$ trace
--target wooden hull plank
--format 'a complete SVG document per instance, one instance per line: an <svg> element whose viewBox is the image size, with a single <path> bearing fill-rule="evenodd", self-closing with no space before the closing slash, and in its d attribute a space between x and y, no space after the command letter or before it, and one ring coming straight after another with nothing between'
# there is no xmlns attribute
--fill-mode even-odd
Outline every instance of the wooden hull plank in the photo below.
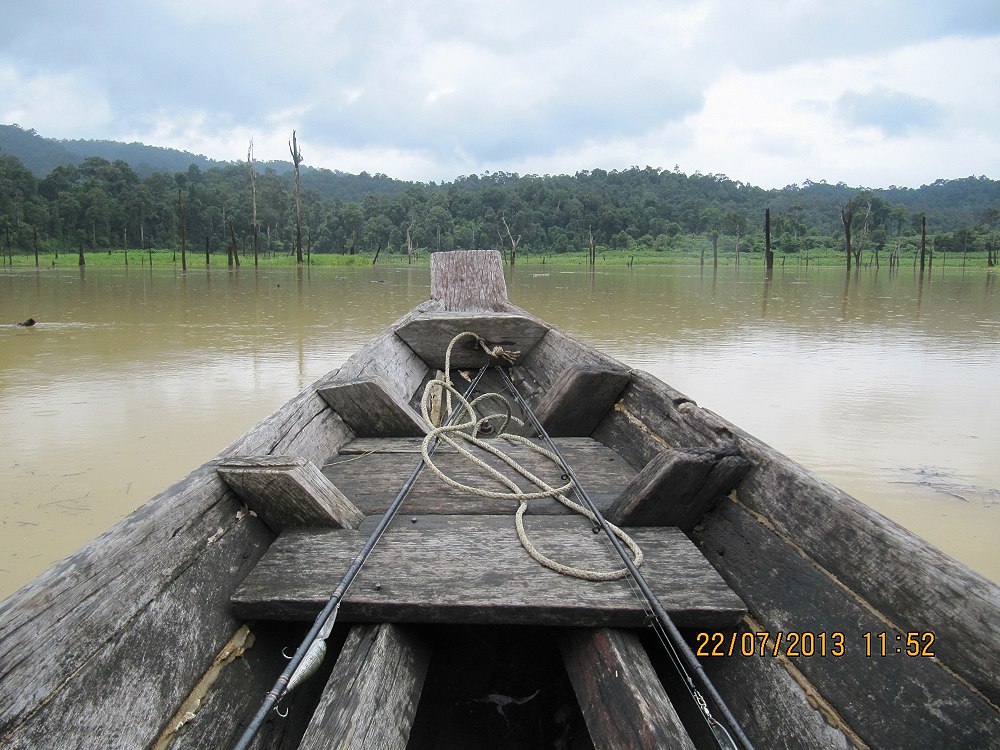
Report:
<svg viewBox="0 0 1000 750"><path fill-rule="evenodd" d="M370 440L355 441L323 468L324 473L355 505L367 514L381 513L388 507L419 460L420 440ZM595 503L603 510L635 476L635 471L613 451L591 439L556 441L567 462L572 466ZM518 502L480 497L446 485L426 467L406 499L402 512L421 514L510 514L517 509ZM506 492L506 488L494 479L486 477L475 465L449 447L442 445L434 455L434 461L446 474L465 484ZM497 439L496 445L550 484L561 485L565 483L555 464L524 446ZM572 512L556 500L546 498L529 501L529 512L533 514L568 514ZM516 480L523 489L534 489L528 481L513 474L499 459L474 449L491 464ZM359 454L357 446L367 449Z"/></svg>
<svg viewBox="0 0 1000 750"><path fill-rule="evenodd" d="M753 466L738 486L739 502L772 525L779 535L792 542L900 629L911 632L936 632L936 655L996 705L1000 703L1000 591L997 586L860 502L807 471L792 460L643 372L635 372L619 403L593 434L633 464L643 466L664 446L735 446Z"/></svg>
<svg viewBox="0 0 1000 750"><path fill-rule="evenodd" d="M731 449L727 451L718 449L669 449L661 452L641 471L608 508L606 516L609 521L620 526L675 526L690 532L708 510L733 489L749 468L749 462Z"/></svg>
<svg viewBox="0 0 1000 750"><path fill-rule="evenodd" d="M621 747L636 750L656 750L660 748L675 748L679 750L695 750L695 746L680 720L638 638L632 632L616 629L580 629L567 629L560 641L560 650L589 731L595 750L616 750Z"/></svg>
<svg viewBox="0 0 1000 750"><path fill-rule="evenodd" d="M218 466L218 472L226 482L275 533L289 526L318 526L348 528L357 528L366 516L310 461L290 456L258 456L254 457L235 457L227 459Z"/></svg>
<svg viewBox="0 0 1000 750"><path fill-rule="evenodd" d="M478 315L459 312L429 312L408 321L396 331L397 336L404 342L431 368L444 369L447 346L457 334L468 331L477 334L492 346L500 346L505 350L521 352L523 358L548 331L548 326L533 318L514 313L499 312ZM495 362L470 337L458 343L452 351L451 368L478 368L485 364Z"/></svg>
<svg viewBox="0 0 1000 750"><path fill-rule="evenodd" d="M331 407L348 425L358 437L396 437L421 436L427 433L427 427L420 415L401 398L390 390L378 379L356 379L347 381L330 381L317 391Z"/></svg>
<svg viewBox="0 0 1000 750"><path fill-rule="evenodd" d="M616 401L630 379L629 371L623 367L573 365L566 368L546 392L534 409L538 420L551 437L571 436L589 436ZM527 425L525 434L532 434L533 430Z"/></svg>
<svg viewBox="0 0 1000 750"><path fill-rule="evenodd" d="M518 542L512 516L412 516L394 520L349 591L339 612L342 621L443 622L473 624L512 624L641 626L647 615L626 581L590 582L555 573L532 560ZM364 524L360 531L297 529L284 532L232 598L238 613L249 619L311 619L321 609L366 538ZM677 529L629 529L647 557L642 570L679 626L735 625L746 609L690 541ZM618 569L622 563L582 517L537 516L526 519L527 532L539 549L564 563L600 569Z"/></svg>
<svg viewBox="0 0 1000 750"><path fill-rule="evenodd" d="M731 500L726 500L708 517L698 535L707 556L736 590L743 591L753 619L770 634L785 633L786 646L815 649L814 655L789 659L852 731L871 747L885 748L942 747L989 747L1000 734L1000 713L932 658L906 655L907 636L888 625L799 553L761 525ZM877 633L887 633L887 653L883 658ZM858 700L858 685L864 686L868 700ZM824 637L826 656L819 654ZM776 658L770 653L763 657L733 657L738 658ZM798 633L797 645L787 639ZM921 649L928 642L919 637L918 644Z"/></svg>
<svg viewBox="0 0 1000 750"><path fill-rule="evenodd" d="M419 701L430 658L430 649L410 631L398 625L384 623L354 626L350 632L300 745L300 750L405 750Z"/></svg>

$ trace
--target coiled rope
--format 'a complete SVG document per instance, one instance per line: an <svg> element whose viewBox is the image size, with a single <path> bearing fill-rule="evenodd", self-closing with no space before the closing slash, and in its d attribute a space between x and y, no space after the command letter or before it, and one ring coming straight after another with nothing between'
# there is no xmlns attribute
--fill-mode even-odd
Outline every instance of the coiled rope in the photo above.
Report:
<svg viewBox="0 0 1000 750"><path fill-rule="evenodd" d="M541 552L530 540L524 527L523 517L528 508L528 501L551 497L595 524L599 522L590 510L567 497L574 485L560 459L556 454L525 437L507 432L508 424L523 425L522 421L513 415L509 402L501 393L487 393L469 401L453 386L451 376L451 353L457 343L470 336L489 356L511 365L520 353L489 345L475 333L467 331L454 336L446 351L443 377L427 382L421 400L421 413L431 430L422 443L421 452L425 464L444 483L461 491L492 499L517 501L519 505L515 515L515 525L520 543L530 556L544 566L562 574L590 581L604 581L620 579L630 574L627 568L601 571L575 567L558 562ZM508 488L508 492L491 490L462 483L449 476L435 464L430 454L430 448L437 440L448 444L485 473ZM566 483L557 487L552 486L492 443L479 439L476 434L489 426L496 430L496 437L521 445L553 462L561 471ZM515 482L468 449L463 443L470 444L494 456L537 487L537 491L524 491ZM465 420L458 414L451 424L435 426L430 413L432 398L444 392L445 412L443 422L453 413L453 397L458 401L457 410L465 413ZM608 524L613 533L629 548L636 568L643 563L643 552L628 534L613 524ZM478 417L476 406L489 401L500 404L502 411Z"/></svg>

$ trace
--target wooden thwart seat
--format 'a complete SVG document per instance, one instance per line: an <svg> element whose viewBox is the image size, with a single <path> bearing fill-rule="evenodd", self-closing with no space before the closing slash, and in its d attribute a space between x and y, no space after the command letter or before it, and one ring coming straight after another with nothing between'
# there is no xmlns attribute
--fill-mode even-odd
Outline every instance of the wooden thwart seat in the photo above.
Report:
<svg viewBox="0 0 1000 750"><path fill-rule="evenodd" d="M328 480L312 462L302 458L285 456L253 456L249 457L231 457L217 467L218 474L268 526L276 532L290 526L313 526L357 528L365 515L335 486Z"/></svg>
<svg viewBox="0 0 1000 750"><path fill-rule="evenodd" d="M496 312L485 315L478 315L465 312L427 312L403 324L395 333L403 341L431 368L443 369L447 346L457 334L467 331L476 333L492 346L498 345L509 351L519 351L524 357L549 330L548 326L532 318L514 313ZM452 352L451 364L452 368L477 368L494 361L476 345L474 339L469 338L456 345Z"/></svg>
<svg viewBox="0 0 1000 750"><path fill-rule="evenodd" d="M512 516L406 516L394 520L350 589L339 612L341 621L372 621L477 624L527 624L593 626L643 626L647 614L625 580L602 582L583 581L548 570L529 557L518 541ZM232 597L237 615L249 619L312 619L320 610L367 537L364 524L360 530L286 529ZM647 556L642 571L679 627L722 627L736 624L747 610L682 531L666 528L628 530ZM526 517L527 532L539 549L562 562L598 569L618 568L622 564L586 520L577 516Z"/></svg>
<svg viewBox="0 0 1000 750"><path fill-rule="evenodd" d="M324 474L359 508L368 515L384 512L419 460L421 440L410 438L394 439L358 439L347 445L323 469ZM636 476L635 470L613 450L590 438L567 438L556 441L567 462L573 467L599 508L605 509ZM475 496L445 485L425 468L407 498L404 512L416 514L509 514L516 510L517 502ZM460 482L505 491L503 485L484 478L481 471L447 445L440 445L434 455L434 461L447 474ZM554 485L562 485L561 472L555 464L525 447L501 439L494 441L499 448ZM569 510L554 499L530 500L529 507L532 514L570 514ZM498 468L506 469L499 460L473 449ZM519 484L528 490L532 487L526 480L518 479ZM504 474L513 475L507 468Z"/></svg>

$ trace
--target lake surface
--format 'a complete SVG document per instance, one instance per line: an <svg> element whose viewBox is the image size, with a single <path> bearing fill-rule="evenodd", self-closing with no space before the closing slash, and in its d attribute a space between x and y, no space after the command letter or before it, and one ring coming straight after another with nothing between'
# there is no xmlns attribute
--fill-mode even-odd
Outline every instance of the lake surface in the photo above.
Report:
<svg viewBox="0 0 1000 750"><path fill-rule="evenodd" d="M634 367L645 369L996 581L1000 581L1000 368L1000 290L992 273L937 266L921 284L912 269L845 274L844 269L779 267L767 283L760 268L602 267L531 265L507 274L511 301ZM0 595L5 596L219 452L253 424L345 359L376 333L430 294L428 268L226 269L207 270L58 268L5 270L0 276ZM40 321L31 329L8 324L30 316Z"/></svg>

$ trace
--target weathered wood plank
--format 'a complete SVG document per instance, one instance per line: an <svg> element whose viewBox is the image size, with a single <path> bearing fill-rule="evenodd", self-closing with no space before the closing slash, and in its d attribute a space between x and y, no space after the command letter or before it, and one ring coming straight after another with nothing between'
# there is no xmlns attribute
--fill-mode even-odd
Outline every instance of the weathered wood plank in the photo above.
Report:
<svg viewBox="0 0 1000 750"><path fill-rule="evenodd" d="M80 736L93 737L103 747L128 748L149 745L239 625L228 604L232 591L274 536L258 519L238 515L242 504L218 476L215 463L210 461L0 604L0 745L12 748L65 745L73 747ZM308 389L245 434L220 454L288 452L322 463L352 435L314 391Z"/></svg>
<svg viewBox="0 0 1000 750"><path fill-rule="evenodd" d="M430 659L430 649L415 635L404 627L384 623L355 626L350 632L300 746L300 750L405 750Z"/></svg>
<svg viewBox="0 0 1000 750"><path fill-rule="evenodd" d="M292 456L257 456L253 457L230 457L219 464L218 472L226 482L269 527L277 533L289 526L327 526L356 529L366 516L310 461Z"/></svg>
<svg viewBox="0 0 1000 750"><path fill-rule="evenodd" d="M423 436L429 429L420 415L396 394L390 391L379 379L329 381L317 392L359 437L394 437Z"/></svg>
<svg viewBox="0 0 1000 750"><path fill-rule="evenodd" d="M151 742L239 625L226 602L229 593L250 571L272 535L261 523L249 516L237 517L240 505L211 468L204 467L185 481L171 488L116 527L59 564L0 605L0 744L5 748L77 747L82 736L95 746L111 748L142 747Z"/></svg>
<svg viewBox="0 0 1000 750"><path fill-rule="evenodd" d="M559 644L563 659L596 750L677 748L681 750L694 750L694 745L663 688L644 649L635 635L627 631L612 629L578 629L566 630Z"/></svg>
<svg viewBox="0 0 1000 750"><path fill-rule="evenodd" d="M811 641L816 652L814 656L790 656L789 660L807 678L817 693L867 745L878 748L948 747L989 747L1000 734L1000 712L945 669L933 658L906 655L906 633L897 641L897 630L855 599L854 595L730 500L725 500L707 517L697 537L706 555L736 590L743 591L752 617L773 639L780 630L785 636L784 655L793 634L813 634L797 642L800 651ZM884 658L878 653L877 633L888 632L888 653ZM871 633L873 656L866 653L865 633ZM858 700L858 686L863 684L868 700ZM820 653L824 633L826 656Z"/></svg>
<svg viewBox="0 0 1000 750"><path fill-rule="evenodd" d="M409 320L427 312L441 310L441 303L432 301L417 306L360 349L345 362L339 370L323 378L315 387L319 390L331 384L353 380L377 380L384 384L389 391L407 404L426 376L428 367L396 334L397 330Z"/></svg>
<svg viewBox="0 0 1000 750"><path fill-rule="evenodd" d="M904 632L935 631L938 657L999 706L1000 696L1000 587L811 473L761 441L643 373L637 373L614 410L595 431L594 436L617 451L634 465L649 461L663 446L734 444L753 467L742 480L738 492L740 502L767 521L782 536L831 573Z"/></svg>
<svg viewBox="0 0 1000 750"><path fill-rule="evenodd" d="M418 438L357 438L341 447L337 454L341 456L350 456L369 453L420 455L422 439ZM609 458L619 458L609 448L590 437L561 437L554 441L564 454L571 453L587 461L595 460L600 461L602 456ZM446 444L439 443L434 453L453 453L457 450ZM545 445L541 439L531 439L535 445ZM636 472L629 467L626 471L633 477Z"/></svg>
<svg viewBox="0 0 1000 750"><path fill-rule="evenodd" d="M645 622L645 613L626 581L586 582L550 571L531 559L519 544L511 516L410 516L394 521L348 592L340 611L342 621L373 621L636 626ZM302 529L285 531L232 598L237 612L250 619L311 618L319 611L364 542L364 525L360 531ZM676 529L629 529L647 557L642 570L679 626L737 622L744 612L741 604L685 536ZM621 563L587 521L580 517L526 517L527 532L539 549L564 563L599 569L620 569Z"/></svg>
<svg viewBox="0 0 1000 750"><path fill-rule="evenodd" d="M505 309L508 297L501 256L496 250L473 250L469 251L440 252L432 253L430 257L431 275L431 298L443 302L446 310L474 310L497 311Z"/></svg>
<svg viewBox="0 0 1000 750"><path fill-rule="evenodd" d="M550 436L589 436L614 404L631 378L626 367L589 366L580 364L567 367L540 399L534 410L539 421ZM527 435L534 431L526 425Z"/></svg>
<svg viewBox="0 0 1000 750"><path fill-rule="evenodd" d="M701 663L707 675L746 735L757 748L812 748L827 750L853 750L864 745L800 672L791 673L788 658L767 656L702 658ZM757 622L751 626L744 622L737 632L757 634L764 630ZM694 651L701 644L692 640L689 644Z"/></svg>
<svg viewBox="0 0 1000 750"><path fill-rule="evenodd" d="M308 629L307 623L253 623L252 630L245 624L224 651L209 668L150 750L200 750L231 747L259 708L265 695L287 664L281 650L301 641ZM329 656L314 675L281 701L282 708L287 710L287 717L271 711L251 746L252 750L296 750L332 668L335 656L346 637L349 626L336 627L328 640Z"/></svg>
<svg viewBox="0 0 1000 750"><path fill-rule="evenodd" d="M497 312L486 315L457 312L429 312L413 318L401 326L396 333L430 368L444 369L447 348L454 337L460 333L468 331L477 334L491 346L500 346L507 351L519 351L523 358L547 332L548 327L534 318L510 312ZM476 368L495 361L478 346L475 339L469 337L458 343L452 350L451 363L452 368Z"/></svg>
<svg viewBox="0 0 1000 750"><path fill-rule="evenodd" d="M620 371L624 367L620 362L573 338L554 328L549 330L531 351L522 356L513 372L513 379L532 408L537 408L539 400L553 385L558 377L570 367L581 367L601 370Z"/></svg>
<svg viewBox="0 0 1000 750"><path fill-rule="evenodd" d="M354 504L367 514L381 513L388 507L420 459L419 450L420 440L372 441L354 441L343 456L339 456L323 467L324 473ZM613 451L591 439L567 441L559 438L556 443L594 501L603 510L634 477L635 471ZM404 512L423 514L507 514L516 511L517 502L475 496L447 485L425 468L405 501ZM467 459L446 446L441 446L432 459L449 476L465 484L501 491L508 491L499 482L486 476ZM520 445L497 439L496 444L513 458L554 486L565 484L561 470L554 463ZM529 501L529 513L534 514L567 514L571 512L556 500L547 498ZM474 453L516 480L520 488L533 489L530 483L510 470L497 459L475 448ZM359 456L355 446L362 446L379 452ZM378 483L371 480L372 476L380 477Z"/></svg>
<svg viewBox="0 0 1000 750"><path fill-rule="evenodd" d="M733 444L733 436L729 424L712 413L699 407L689 398L643 371L633 370L630 384L625 389L615 407L595 430L593 436L615 449L635 466L644 466L665 448L706 447L725 447Z"/></svg>
<svg viewBox="0 0 1000 750"><path fill-rule="evenodd" d="M732 449L712 449L663 450L646 466L611 504L606 514L609 521L620 526L675 526L689 532L715 504L736 485L749 468L749 463Z"/></svg>

